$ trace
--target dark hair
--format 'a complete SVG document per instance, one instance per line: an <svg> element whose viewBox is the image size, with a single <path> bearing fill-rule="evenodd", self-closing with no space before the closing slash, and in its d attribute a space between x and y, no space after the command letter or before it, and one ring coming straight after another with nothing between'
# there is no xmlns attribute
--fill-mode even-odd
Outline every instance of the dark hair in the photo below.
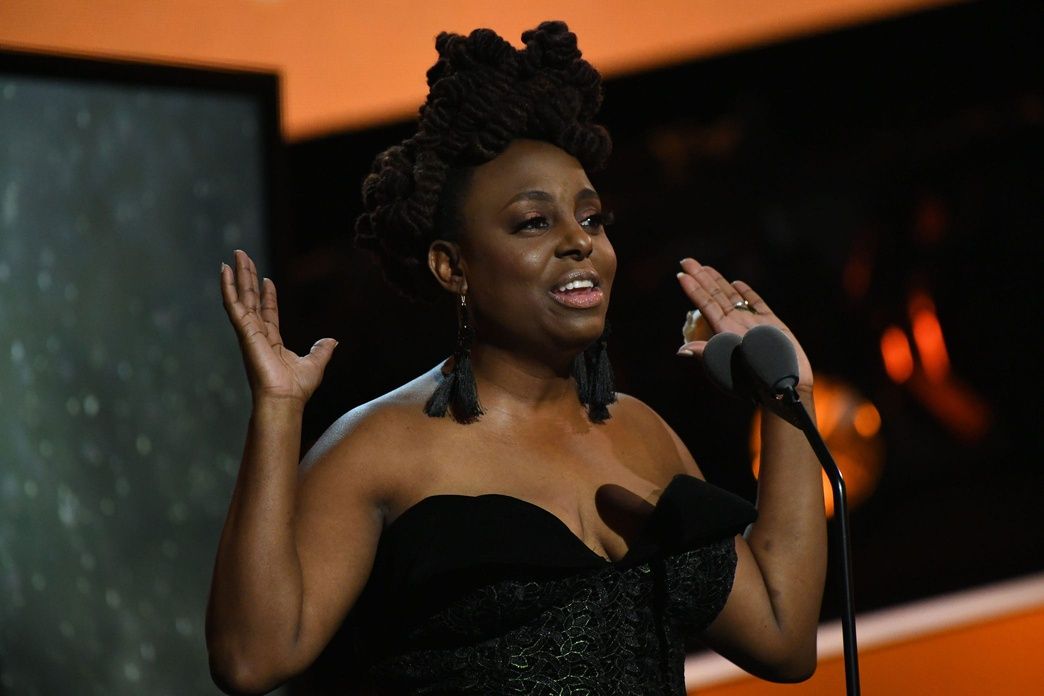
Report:
<svg viewBox="0 0 1044 696"><path fill-rule="evenodd" d="M612 148L607 130L592 121L602 102L601 76L581 55L575 37L564 22L553 20L521 34L525 49L518 50L490 29L477 29L467 36L443 32L435 39L439 58L426 74L430 93L421 109L416 134L379 154L362 186L364 211L355 221L356 245L374 251L390 284L412 299L434 299L441 290L427 266L428 248L435 239L456 240L463 195L469 180L470 168L491 160L501 154L513 140L525 138L548 141L574 156L589 172L603 168Z"/></svg>

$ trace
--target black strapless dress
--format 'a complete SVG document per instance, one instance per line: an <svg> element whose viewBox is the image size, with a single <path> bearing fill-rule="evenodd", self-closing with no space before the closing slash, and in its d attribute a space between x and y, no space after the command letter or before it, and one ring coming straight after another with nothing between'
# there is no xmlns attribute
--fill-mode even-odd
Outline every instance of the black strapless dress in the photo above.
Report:
<svg viewBox="0 0 1044 696"><path fill-rule="evenodd" d="M403 513L382 534L371 576L353 612L359 649L378 694L524 694L528 695L685 694L683 671L686 640L705 628L719 614L731 590L736 566L735 538L757 515L747 501L692 476L678 474L671 480L624 558L614 562L597 555L558 518L537 505L506 495L438 495L423 499Z"/></svg>

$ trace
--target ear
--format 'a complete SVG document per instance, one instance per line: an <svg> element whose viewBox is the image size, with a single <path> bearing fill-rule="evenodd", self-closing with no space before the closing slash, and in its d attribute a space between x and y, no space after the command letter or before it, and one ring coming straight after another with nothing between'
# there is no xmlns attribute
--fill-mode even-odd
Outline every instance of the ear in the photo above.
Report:
<svg viewBox="0 0 1044 696"><path fill-rule="evenodd" d="M448 291L458 295L467 293L467 283L463 268L459 245L454 242L443 240L436 240L430 245L428 253L428 262L429 268L440 285Z"/></svg>

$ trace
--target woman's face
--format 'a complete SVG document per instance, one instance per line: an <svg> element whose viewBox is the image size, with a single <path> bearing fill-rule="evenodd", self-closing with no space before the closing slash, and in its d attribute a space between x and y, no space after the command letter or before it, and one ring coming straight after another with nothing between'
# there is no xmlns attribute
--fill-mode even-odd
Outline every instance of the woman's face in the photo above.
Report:
<svg viewBox="0 0 1044 696"><path fill-rule="evenodd" d="M544 141L516 140L496 159L475 168L462 207L464 229L460 237L460 260L478 339L511 348L536 351L579 351L594 341L602 334L617 258L602 226L602 204L580 163L565 151Z"/></svg>

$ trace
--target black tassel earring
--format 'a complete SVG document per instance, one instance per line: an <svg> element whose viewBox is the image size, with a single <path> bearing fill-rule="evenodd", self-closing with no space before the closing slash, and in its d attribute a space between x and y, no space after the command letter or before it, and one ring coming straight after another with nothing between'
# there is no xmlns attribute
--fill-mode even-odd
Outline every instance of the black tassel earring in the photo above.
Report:
<svg viewBox="0 0 1044 696"><path fill-rule="evenodd" d="M606 322L605 329L597 341L590 346L574 360L573 375L576 382L579 400L587 407L589 419L596 423L602 423L610 417L608 405L616 401L614 378L607 351L607 339L610 333L610 325Z"/></svg>
<svg viewBox="0 0 1044 696"><path fill-rule="evenodd" d="M483 412L478 401L477 389L470 362L470 350L474 335L474 331L469 320L466 297L463 293L459 296L457 345L453 357L454 364L451 372L444 376L425 406L425 413L432 417L443 417L448 407L457 421L463 423L470 423L476 420Z"/></svg>

